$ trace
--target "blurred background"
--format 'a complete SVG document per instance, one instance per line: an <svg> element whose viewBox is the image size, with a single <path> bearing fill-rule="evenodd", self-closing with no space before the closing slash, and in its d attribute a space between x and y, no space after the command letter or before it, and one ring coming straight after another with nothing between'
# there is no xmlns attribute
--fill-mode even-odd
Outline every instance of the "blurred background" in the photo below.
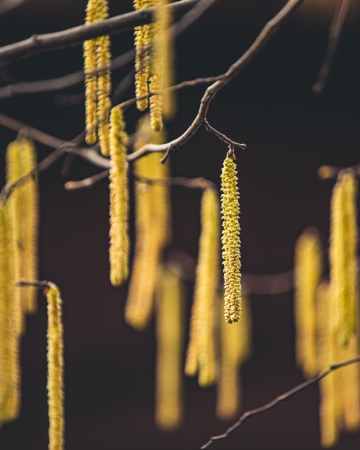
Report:
<svg viewBox="0 0 360 450"><path fill-rule="evenodd" d="M330 77L323 93L314 96L311 91L326 50L329 28L336 4L334 0L305 0L303 5L253 61L212 102L208 117L210 124L234 140L247 143L247 151L237 151L241 201L242 263L244 274L279 274L293 269L294 242L308 224L316 226L321 232L326 261L329 230L329 204L333 181L318 180L317 169L324 164L349 166L360 162L360 83L360 4L353 0L347 17ZM64 300L66 413L66 450L198 449L211 435L223 432L232 422L220 422L215 416L215 388L200 389L195 379L184 379L184 419L178 431L165 433L157 429L154 423L155 348L154 324L140 334L125 324L123 314L128 284L116 289L109 283L108 240L108 187L106 179L89 190L66 192L63 187L66 179L78 180L96 173L98 169L79 159L74 160L67 179L61 178L63 159L40 175L40 278L54 281L61 289ZM180 81L221 74L249 47L267 21L275 15L285 2L276 0L223 0L217 2L176 40L176 79ZM242 369L242 412L260 406L301 382L303 378L295 365L294 347L293 291L272 295L250 295L253 324L253 357ZM27 319L27 329L22 344L22 411L18 421L3 426L0 433L0 450L45 450L48 446L46 376L46 300L40 294L38 312ZM230 437L213 445L213 449L319 450L318 386L314 385L273 410L252 418ZM1 112L62 139L71 139L84 129L83 84L55 93L23 95L1 100ZM57 31L83 23L86 1L26 0L0 17L0 42L3 46L37 34ZM215 137L201 128L198 133L171 157L172 174L190 177L204 176L219 185L221 167L228 148ZM69 74L82 68L82 49L78 46L37 56L0 68L0 80L3 86L18 81L40 80ZM200 226L199 211L200 193L175 187L172 191L173 248L184 252L196 261ZM167 126L168 138L174 138L183 132L195 116L205 87L199 86L178 91L178 114ZM132 48L134 36L128 32L112 37L112 54L116 57ZM342 435L336 449L359 449L360 433ZM131 0L109 1L111 16L132 11ZM2 154L17 134L1 127L0 140ZM133 106L125 112L129 133L133 133L139 114ZM193 283L186 282L186 315L190 313ZM129 65L113 73L115 86L133 67ZM37 144L39 160L49 154L50 149ZM134 97L133 85L122 99ZM2 156L0 175L4 183L4 160ZM134 237L133 215L130 228Z"/></svg>

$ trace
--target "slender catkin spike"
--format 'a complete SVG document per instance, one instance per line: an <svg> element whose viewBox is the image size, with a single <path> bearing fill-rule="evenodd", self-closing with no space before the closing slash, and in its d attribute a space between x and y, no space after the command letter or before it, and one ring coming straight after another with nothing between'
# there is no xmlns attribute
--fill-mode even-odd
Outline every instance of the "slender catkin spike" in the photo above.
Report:
<svg viewBox="0 0 360 450"><path fill-rule="evenodd" d="M156 389L156 406L155 419L159 428L166 430L172 430L178 427L182 417L181 382L182 344L183 314L183 288L180 276L180 271L178 267L173 265L164 267L159 278L159 286L157 292L157 318L156 322L157 346Z"/></svg>
<svg viewBox="0 0 360 450"><path fill-rule="evenodd" d="M171 238L170 225L169 187L159 184L150 184L136 180L135 187L136 217L136 244L125 314L126 322L137 329L143 329L149 323L153 307L153 300L157 282L162 251ZM156 154L151 154L136 161L134 165L135 173L139 176L148 179L159 179L167 177L169 173L169 166L161 164ZM135 150L149 142L161 143L163 138L160 134L152 132L148 116L139 127L137 134L137 141L135 145Z"/></svg>
<svg viewBox="0 0 360 450"><path fill-rule="evenodd" d="M307 228L299 238L296 244L295 255L295 312L296 334L296 357L298 367L302 369L305 376L310 377L315 376L318 371L316 333L316 293L322 273L322 267L321 246L317 230L313 228Z"/></svg>
<svg viewBox="0 0 360 450"><path fill-rule="evenodd" d="M329 284L324 282L319 285L316 294L316 315L318 344L318 373L326 370L330 365L335 363L336 359L336 340L334 323L331 319L331 289ZM324 448L332 447L337 442L339 435L338 416L339 418L338 397L338 392L339 386L337 386L338 374L334 372L320 380L320 418L321 446Z"/></svg>
<svg viewBox="0 0 360 450"><path fill-rule="evenodd" d="M62 450L64 447L64 414L63 373L63 335L62 312L62 300L58 287L51 282L46 292L48 307L48 329L47 333L48 345L47 361L48 365L48 379L47 383L48 397L49 421L49 450Z"/></svg>
<svg viewBox="0 0 360 450"><path fill-rule="evenodd" d="M126 146L127 136L124 130L125 126L123 119L122 110L118 107L113 107L111 113L110 146L110 152L111 156L110 163L110 261L110 278L111 282L114 286L118 286L127 279L129 270L129 248L128 225L128 201L129 203L126 151Z"/></svg>
<svg viewBox="0 0 360 450"><path fill-rule="evenodd" d="M97 124L96 115L97 104L96 95L97 86L96 67L96 39L91 39L84 42L83 48L84 58L85 88L85 105L86 127L86 142L90 145L96 144L96 128ZM94 23L97 19L97 12L98 0L89 0L87 6L85 23L88 24Z"/></svg>
<svg viewBox="0 0 360 450"><path fill-rule="evenodd" d="M336 308L335 312L342 345L348 345L351 335L355 330L355 306L357 295L357 262L356 258L357 242L356 207L356 181L354 177L351 173L346 173L341 176L334 187L331 205L331 223L330 246L330 274L334 289L334 293L336 301Z"/></svg>
<svg viewBox="0 0 360 450"><path fill-rule="evenodd" d="M185 373L190 376L195 375L199 364L199 385L203 386L207 386L212 384L216 381L217 371L214 336L215 299L218 282L220 257L219 259L220 217L219 199L216 190L212 189L208 189L203 192L201 207L201 234L199 246L199 253L197 266L192 317L191 321L190 338L185 369Z"/></svg>
<svg viewBox="0 0 360 450"><path fill-rule="evenodd" d="M221 178L222 182L222 194L221 198L222 202L222 213L223 225L222 238L224 282L224 311L225 321L229 323L237 322L240 318L241 308L241 275L240 271L241 267L240 254L240 233L239 216L240 212L239 205L239 196L237 184L237 178L236 165L234 161L231 157L227 157L224 162Z"/></svg>
<svg viewBox="0 0 360 450"><path fill-rule="evenodd" d="M17 325L19 314L19 304L16 303L15 288L13 250L13 235L11 227L11 213L9 205L5 203L0 205L0 424L6 421L10 421L16 419L19 413L20 405L20 378L19 355L19 346L20 340Z"/></svg>
<svg viewBox="0 0 360 450"><path fill-rule="evenodd" d="M238 413L241 403L241 385L239 375L239 370L244 361L251 355L251 322L250 309L247 297L243 294L242 303L242 320L230 327L227 324L224 320L220 320L220 370L217 388L217 396L216 415L221 420L228 420L234 417Z"/></svg>

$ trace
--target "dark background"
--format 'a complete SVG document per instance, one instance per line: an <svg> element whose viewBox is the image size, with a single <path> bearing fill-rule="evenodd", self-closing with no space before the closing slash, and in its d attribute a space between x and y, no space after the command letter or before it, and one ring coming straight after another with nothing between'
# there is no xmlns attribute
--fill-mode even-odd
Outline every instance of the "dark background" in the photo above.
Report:
<svg viewBox="0 0 360 450"><path fill-rule="evenodd" d="M335 2L328 0L307 1L248 67L213 100L208 117L211 124L234 140L247 143L249 149L237 152L241 201L242 261L244 273L273 274L292 269L294 241L306 226L315 225L321 230L325 252L328 242L330 196L333 182L318 180L317 169L321 164L352 165L359 162L360 48L360 8L355 0L346 23L326 91L318 97L310 93L327 45L327 36ZM230 423L222 423L215 418L215 388L200 389L195 380L184 380L185 417L181 429L170 434L157 430L153 421L155 344L153 324L143 333L136 333L124 323L123 314L127 284L117 289L110 286L108 255L108 189L106 180L89 190L65 192L61 175L62 160L41 176L40 279L52 280L60 286L64 299L66 411L66 450L198 449L213 434L221 433ZM263 26L286 2L274 0L221 0L176 40L177 81L221 74L248 48ZM253 358L242 370L243 394L242 411L262 405L303 380L294 359L293 292L270 296L251 295L253 322ZM0 433L0 450L45 450L47 446L46 353L46 300L40 294L38 312L27 319L27 330L22 343L22 411L18 422L4 425ZM319 450L318 387L314 385L273 410L251 419L231 437L213 445L213 449ZM20 96L1 101L1 112L63 139L70 139L82 131L84 124L84 104L64 105L70 95L83 93L83 85L59 93ZM0 43L4 45L38 34L55 31L82 24L86 1L27 0L22 6L0 17ZM202 129L171 157L173 175L205 176L218 184L222 163L228 148L214 136ZM83 67L81 47L74 48L35 56L2 69L0 75L3 86L13 81L45 79L70 73ZM175 188L172 192L174 246L196 259L199 233L199 193ZM195 117L204 86L179 91L177 116L168 126L169 138L178 137ZM113 37L112 51L114 56L131 49L133 38L130 32ZM81 179L99 171L82 160L75 159L69 178ZM342 435L336 449L359 449L360 433ZM131 11L131 1L110 1L111 16ZM6 146L17 135L1 127L0 144L4 156ZM133 132L138 114L133 107L126 112L129 132ZM114 73L114 85L132 69L130 65ZM187 314L190 308L193 283L187 282ZM38 145L39 159L49 154L50 149ZM134 96L132 87L125 98Z"/></svg>

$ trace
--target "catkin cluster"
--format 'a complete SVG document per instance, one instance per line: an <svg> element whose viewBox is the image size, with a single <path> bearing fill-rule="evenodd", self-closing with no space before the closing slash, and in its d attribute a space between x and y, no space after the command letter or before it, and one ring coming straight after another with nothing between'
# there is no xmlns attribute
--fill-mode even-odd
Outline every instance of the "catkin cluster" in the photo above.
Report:
<svg viewBox="0 0 360 450"><path fill-rule="evenodd" d="M59 290L55 285L51 283L46 291L48 306L48 322L47 339L48 345L47 349L48 377L47 385L48 395L49 423L49 450L62 450L64 447L64 404L63 381L63 368L64 364L63 357L63 336L62 313L62 301Z"/></svg>
<svg viewBox="0 0 360 450"><path fill-rule="evenodd" d="M88 40L84 42L84 62L85 84L85 104L86 126L86 142L90 145L95 144L98 136L101 151L104 156L109 156L110 152L109 133L109 114L111 106L111 102L110 98L111 90L110 61L110 40L109 36L102 36L97 38ZM89 24L105 20L108 16L108 9L107 0L89 0L87 7L85 24Z"/></svg>
<svg viewBox="0 0 360 450"><path fill-rule="evenodd" d="M196 270L196 277L190 329L190 336L185 369L185 373L189 376L194 376L198 371L199 375L199 386L207 386L212 384L216 381L217 373L216 351L214 335L215 315L215 301L218 284L219 274L220 254L220 210L218 194L215 189L206 189L202 195L201 208L201 233L199 245L199 251L198 262Z"/></svg>
<svg viewBox="0 0 360 450"><path fill-rule="evenodd" d="M169 265L162 268L157 290L156 317L157 354L156 375L156 398L155 421L160 428L167 430L175 429L180 423L182 416L181 381L182 345L183 323L183 289L182 282L180 278L180 268L174 265Z"/></svg>
<svg viewBox="0 0 360 450"><path fill-rule="evenodd" d="M125 314L126 321L136 329L143 329L149 322L153 308L153 303L158 277L161 259L164 248L171 239L170 224L170 213L169 188L165 185L155 181L160 181L169 176L169 164L160 164L158 155L153 153L135 161L134 170L139 179L135 184L135 200L136 238L135 253L133 262ZM149 118L145 117L139 126L136 143L134 149L138 149L150 142L159 144L163 141L163 136L151 130ZM140 181L142 177L150 181ZM150 180L155 180L153 184Z"/></svg>
<svg viewBox="0 0 360 450"><path fill-rule="evenodd" d="M125 132L125 125L123 120L122 111L119 107L114 107L111 112L110 147L110 229L110 278L111 282L115 287L121 284L128 278L129 266L129 248L128 225L128 201L129 203L126 151L127 134Z"/></svg>
<svg viewBox="0 0 360 450"><path fill-rule="evenodd" d="M241 267L240 254L240 231L239 216L240 212L239 205L239 196L237 184L237 178L236 165L234 161L231 157L227 157L224 161L221 178L222 183L221 188L222 192L221 201L221 212L223 221L222 242L222 249L224 277L224 311L225 321L229 323L237 322L240 318L241 310L241 275L240 271Z"/></svg>
<svg viewBox="0 0 360 450"><path fill-rule="evenodd" d="M135 67L135 83L137 103L138 110L144 111L149 105L148 97L150 93L150 108L151 126L154 131L161 131L163 124L163 116L170 117L173 113L174 107L173 92L167 89L173 84L173 58L171 33L169 30L171 23L171 14L166 6L170 0L135 0L134 5L136 10L153 7L156 7L155 22L151 24L135 27L135 48L136 52Z"/></svg>
<svg viewBox="0 0 360 450"><path fill-rule="evenodd" d="M296 242L295 261L295 318L297 334L296 335L296 356L298 368L302 368L305 377L311 377L317 374L318 366L316 348L317 331L316 326L316 293L322 274L322 267L321 246L319 237L316 229L308 227Z"/></svg>

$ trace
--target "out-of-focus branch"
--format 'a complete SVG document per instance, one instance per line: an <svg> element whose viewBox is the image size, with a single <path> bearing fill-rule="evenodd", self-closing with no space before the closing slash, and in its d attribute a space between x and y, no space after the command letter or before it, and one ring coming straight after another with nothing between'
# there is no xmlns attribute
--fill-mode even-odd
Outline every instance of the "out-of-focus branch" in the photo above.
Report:
<svg viewBox="0 0 360 450"><path fill-rule="evenodd" d="M269 410L273 408L280 403L287 400L299 392L317 382L329 374L333 371L351 364L355 363L360 362L360 356L344 361L340 363L331 365L328 369L322 372L318 375L308 380L283 394L275 398L275 399L263 406L246 412L240 417L238 421L228 428L226 432L220 435L215 436L211 437L207 443L201 447L202 450L207 448L214 442L223 439L227 437L231 434L245 422L249 418L253 416L264 412Z"/></svg>
<svg viewBox="0 0 360 450"><path fill-rule="evenodd" d="M338 4L334 14L329 33L328 45L324 59L321 67L319 71L318 78L316 82L311 89L314 94L320 94L324 90L334 59L338 46L339 40L343 27L344 21L348 12L350 4L350 0L338 0Z"/></svg>
<svg viewBox="0 0 360 450"><path fill-rule="evenodd" d="M170 152L177 149L186 143L204 123L206 118L209 107L211 102L220 89L227 85L259 52L266 44L272 36L290 16L303 2L303 0L289 0L287 3L275 17L268 22L254 42L241 58L231 65L227 72L220 77L220 79L207 88L202 98L197 116L187 130L179 137L167 143L160 145L149 145L145 146L138 151L132 154L134 159L150 152L166 152L161 161L165 162Z"/></svg>
<svg viewBox="0 0 360 450"><path fill-rule="evenodd" d="M5 46L0 49L0 65L5 64L29 57L42 52L51 51L67 47L81 44L86 40L105 35L110 35L130 30L139 25L143 25L152 22L156 8L148 8L113 17L106 20L88 25L83 25L62 31L58 32L41 35L34 35L26 40ZM182 0L166 6L171 10L171 14L184 13L197 4L197 0Z"/></svg>
<svg viewBox="0 0 360 450"><path fill-rule="evenodd" d="M357 164L357 165L350 167L337 166L325 165L321 166L318 170L318 175L320 179L324 180L329 179L333 179L337 178L340 172L346 171L351 172L356 176L360 176L360 164Z"/></svg>
<svg viewBox="0 0 360 450"><path fill-rule="evenodd" d="M0 3L0 16L17 7L26 1L24 0L2 0Z"/></svg>

